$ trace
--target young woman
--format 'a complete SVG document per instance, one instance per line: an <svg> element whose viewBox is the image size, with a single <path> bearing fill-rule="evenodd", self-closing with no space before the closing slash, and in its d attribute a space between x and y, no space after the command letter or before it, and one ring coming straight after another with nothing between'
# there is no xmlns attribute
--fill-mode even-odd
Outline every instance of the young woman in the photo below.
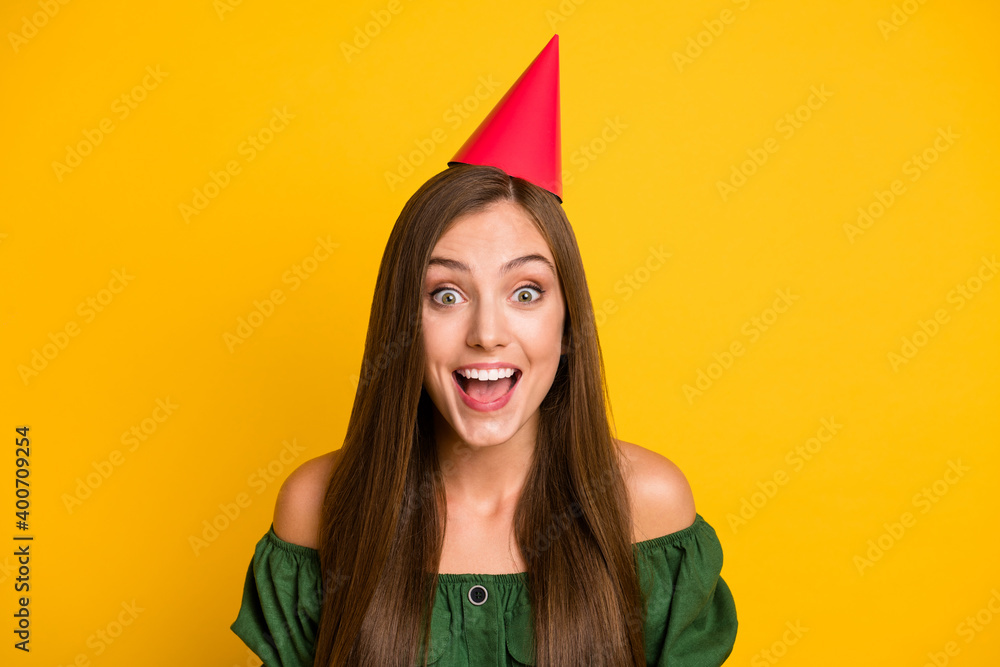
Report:
<svg viewBox="0 0 1000 667"><path fill-rule="evenodd" d="M432 177L408 201L391 231L377 278L358 387L343 447L300 465L280 488L270 529L258 543L246 578L242 608L232 628L269 666L405 666L584 665L704 667L721 665L731 652L738 626L733 598L721 575L722 551L715 532L695 510L690 488L679 468L658 453L614 438L596 326L579 249L558 197L532 183L490 166L456 165Z"/></svg>

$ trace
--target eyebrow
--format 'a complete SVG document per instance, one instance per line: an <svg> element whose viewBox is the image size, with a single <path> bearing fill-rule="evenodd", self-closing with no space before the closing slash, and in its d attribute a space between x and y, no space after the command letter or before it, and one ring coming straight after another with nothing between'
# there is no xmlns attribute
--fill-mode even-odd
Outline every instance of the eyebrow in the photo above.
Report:
<svg viewBox="0 0 1000 667"><path fill-rule="evenodd" d="M530 263L541 263L550 270L554 276L557 275L555 268L549 260L538 254L531 254L513 259L502 266L499 271L499 276L502 277L510 271ZM440 257L431 257L428 263L428 267L435 265L461 272L469 273L471 270L467 265L460 261L448 258Z"/></svg>

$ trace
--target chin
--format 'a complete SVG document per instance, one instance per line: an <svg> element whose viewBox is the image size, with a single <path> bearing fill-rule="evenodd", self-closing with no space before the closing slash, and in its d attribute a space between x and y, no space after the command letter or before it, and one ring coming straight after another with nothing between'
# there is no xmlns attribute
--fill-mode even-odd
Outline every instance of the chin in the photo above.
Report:
<svg viewBox="0 0 1000 667"><path fill-rule="evenodd" d="M435 433L445 439L455 438L473 448L484 448L503 444L514 438L526 424L519 414L506 414L502 416L490 416L486 413L463 414L469 410L463 405L453 406L447 405L446 409L442 410L437 401L432 400L435 413Z"/></svg>
<svg viewBox="0 0 1000 667"><path fill-rule="evenodd" d="M478 424L475 416L471 419L466 418L464 423L460 419L445 418L449 429L464 442L473 447L486 447L505 443L514 437L520 430L523 424L513 422L517 419L513 416L508 416L501 418L486 418Z"/></svg>

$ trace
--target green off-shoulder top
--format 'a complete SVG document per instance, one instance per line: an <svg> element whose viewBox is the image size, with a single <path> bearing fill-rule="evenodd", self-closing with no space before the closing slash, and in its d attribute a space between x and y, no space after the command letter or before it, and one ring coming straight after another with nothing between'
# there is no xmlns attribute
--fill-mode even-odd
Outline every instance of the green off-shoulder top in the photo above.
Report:
<svg viewBox="0 0 1000 667"><path fill-rule="evenodd" d="M644 630L647 665L659 667L719 667L731 654L737 631L737 615L731 590L720 576L723 559L722 549L715 530L697 513L693 524L677 532L633 544L641 587L647 592L648 604ZM525 572L508 574L438 574L438 589L432 611L430 646L427 664L439 667L489 667L534 665L533 628ZM272 526L258 542L246 575L241 606L231 628L268 667L312 667L321 605L321 587L319 551L279 539Z"/></svg>

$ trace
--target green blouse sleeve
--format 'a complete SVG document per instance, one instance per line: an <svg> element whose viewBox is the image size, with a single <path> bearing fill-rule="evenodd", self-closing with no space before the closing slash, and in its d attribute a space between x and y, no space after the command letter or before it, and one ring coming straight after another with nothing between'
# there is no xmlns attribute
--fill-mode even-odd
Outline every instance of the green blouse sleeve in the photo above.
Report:
<svg viewBox="0 0 1000 667"><path fill-rule="evenodd" d="M723 560L722 548L715 531L699 514L695 522L686 529L641 544L637 556L640 560L640 581L648 596L646 627L646 646L647 664L661 667L717 667L723 664L732 652L737 631L737 617L733 596L727 584L720 576Z"/></svg>
<svg viewBox="0 0 1000 667"><path fill-rule="evenodd" d="M318 552L314 549L282 541L274 533L272 524L266 534L258 541L246 575L241 606L231 629L263 662L264 667L312 667L321 607L321 582Z"/></svg>

